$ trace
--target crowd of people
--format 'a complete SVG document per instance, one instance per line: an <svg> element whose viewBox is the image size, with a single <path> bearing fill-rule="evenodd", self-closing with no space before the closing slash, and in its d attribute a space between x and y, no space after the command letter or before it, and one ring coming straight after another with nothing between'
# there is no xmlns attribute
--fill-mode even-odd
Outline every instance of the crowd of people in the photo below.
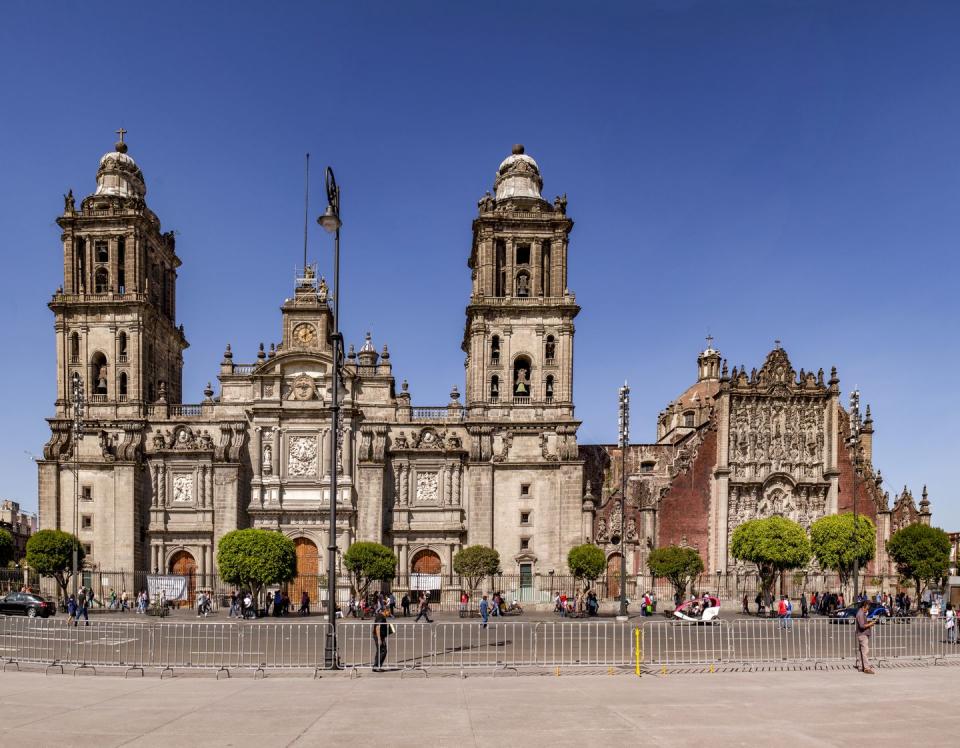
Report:
<svg viewBox="0 0 960 748"><path fill-rule="evenodd" d="M554 596L554 612L563 617L580 618L598 616L600 604L595 592L591 590L586 592L579 591L571 598L564 592L556 592Z"/></svg>

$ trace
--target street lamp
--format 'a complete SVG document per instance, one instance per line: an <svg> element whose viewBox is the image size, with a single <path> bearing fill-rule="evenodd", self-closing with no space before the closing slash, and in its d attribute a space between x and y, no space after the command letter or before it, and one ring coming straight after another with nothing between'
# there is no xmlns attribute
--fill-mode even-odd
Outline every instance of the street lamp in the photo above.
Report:
<svg viewBox="0 0 960 748"><path fill-rule="evenodd" d="M74 487L74 540L72 554L72 584L74 599L77 595L78 589L79 557L78 559L79 501L80 490L79 485L79 444L84 435L83 431L85 412L85 402L84 385L79 373L74 371L71 384L71 389L73 408L73 419L72 423L73 437Z"/></svg>
<svg viewBox="0 0 960 748"><path fill-rule="evenodd" d="M628 616L626 592L626 565L625 548L626 526L626 500L627 478L626 454L629 443L629 388L626 382L619 390L619 444L621 451L622 467L621 471L620 530L620 602L618 619L626 620Z"/></svg>
<svg viewBox="0 0 960 748"><path fill-rule="evenodd" d="M336 530L337 484L337 456L339 441L339 385L342 338L339 329L339 285L340 221L340 191L332 170L328 165L325 176L328 204L323 214L318 219L318 223L329 233L334 233L334 264L332 332L329 338L333 348L331 422L331 431L334 440L330 456L330 498L328 564L328 620L330 628L326 645L326 664L329 669L339 669L339 663L336 632L336 581L338 552Z"/></svg>
<svg viewBox="0 0 960 748"><path fill-rule="evenodd" d="M860 459L860 434L861 430L860 401L860 390L855 388L850 394L850 436L848 440L848 445L852 453L853 470L852 475L853 501L853 526L852 539L854 556L853 561L853 583L854 603L859 600L859 557L857 539L857 500L856 485Z"/></svg>

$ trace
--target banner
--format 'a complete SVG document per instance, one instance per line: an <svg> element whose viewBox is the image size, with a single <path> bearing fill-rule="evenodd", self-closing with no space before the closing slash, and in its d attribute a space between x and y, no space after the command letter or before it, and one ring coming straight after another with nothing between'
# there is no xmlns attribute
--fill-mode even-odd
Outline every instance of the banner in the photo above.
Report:
<svg viewBox="0 0 960 748"><path fill-rule="evenodd" d="M158 600L162 592L166 601L188 600L187 577L178 575L147 575L148 594L152 602Z"/></svg>
<svg viewBox="0 0 960 748"><path fill-rule="evenodd" d="M411 573L410 578L410 590L437 590L441 589L441 575L437 574L433 574Z"/></svg>

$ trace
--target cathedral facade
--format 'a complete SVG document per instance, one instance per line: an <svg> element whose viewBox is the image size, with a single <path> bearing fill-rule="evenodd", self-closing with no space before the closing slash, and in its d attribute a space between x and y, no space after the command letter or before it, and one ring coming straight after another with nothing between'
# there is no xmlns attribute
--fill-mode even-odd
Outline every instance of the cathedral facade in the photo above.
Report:
<svg viewBox="0 0 960 748"><path fill-rule="evenodd" d="M749 519L780 514L808 526L823 515L851 510L856 490L858 509L878 523L876 573L893 572L882 542L901 525L931 518L925 489L918 509L907 489L892 504L872 463L873 422L867 409L856 472L837 372L796 370L778 343L758 370L731 370L710 343L697 359L697 381L658 416L656 442L627 447L627 497L618 493L624 457L616 446L578 445L573 396L574 321L580 309L566 277L571 229L565 196L544 200L539 165L519 146L498 166L493 187L478 203L468 262L471 280L462 345L467 367L463 396L455 386L446 406L416 407L405 380L398 385L386 345L378 351L369 335L357 351L351 346L342 370L340 429L331 430L333 366L329 288L313 267L305 267L281 307L277 339L240 364L227 344L214 385L208 384L199 403L183 403L182 369L187 340L176 314L178 257L174 237L147 206L144 175L122 141L100 159L95 191L77 204L70 192L60 217L64 280L48 305L54 314L57 363L55 412L39 466L40 526L77 533L91 563L106 571L215 573L217 542L227 531L248 527L274 529L294 539L301 573L322 573L334 542L341 553L357 540L383 542L396 550L400 574L450 575L457 550L478 543L499 550L503 571L531 584L534 576L566 573L566 553L578 543L595 542L606 549L611 569L618 571L622 535L631 574L644 574L650 549L672 543L698 549L710 574L743 570L728 550L733 529ZM82 440L74 439L71 381L83 381L87 403ZM337 471L337 538L328 537L332 470Z"/></svg>
<svg viewBox="0 0 960 748"><path fill-rule="evenodd" d="M330 290L312 267L305 268L281 306L277 341L260 349L252 363L238 363L227 345L214 387L208 384L201 403L183 403L182 354L188 343L176 316L177 244L147 205L145 176L121 142L100 160L95 191L77 204L70 192L61 217L64 282L49 304L56 321L57 397L50 438L38 463L41 525L77 533L91 562L102 569L214 573L217 542L227 531L247 527L276 529L295 539L301 573L326 569L332 464L337 472L337 544L341 552L359 540L383 542L396 549L401 573L450 574L454 554L465 545L482 544L498 549L504 572L526 578L549 569L564 570L567 550L583 538L583 464L578 450L572 388L574 321L579 309L566 281L571 220L566 213L566 199L544 200L539 166L519 145L498 167L493 188L479 202L468 263L472 280L462 344L467 359L464 395L454 386L446 406L416 407L405 380L398 386L386 345L378 352L369 335L358 351L350 347L342 372L341 429L331 430L332 367ZM76 375L85 383L87 406L83 440L73 439L71 381Z"/></svg>

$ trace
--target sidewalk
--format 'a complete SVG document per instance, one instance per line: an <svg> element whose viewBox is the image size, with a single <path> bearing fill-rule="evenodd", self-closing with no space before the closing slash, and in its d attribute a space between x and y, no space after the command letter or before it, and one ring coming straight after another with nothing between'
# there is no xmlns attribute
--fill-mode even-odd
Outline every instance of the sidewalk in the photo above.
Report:
<svg viewBox="0 0 960 748"><path fill-rule="evenodd" d="M953 690L960 671L955 666L882 670L878 676L865 676L855 671L742 673L657 676L570 676L401 679L395 676L329 677L318 680L284 678L215 680L211 678L131 679L7 672L0 674L0 742L7 745L177 746L250 745L258 746L383 744L393 746L520 744L524 746L581 746L623 741L623 745L650 744L718 747L778 740L794 746L848 745L893 731L924 747L956 744Z"/></svg>

